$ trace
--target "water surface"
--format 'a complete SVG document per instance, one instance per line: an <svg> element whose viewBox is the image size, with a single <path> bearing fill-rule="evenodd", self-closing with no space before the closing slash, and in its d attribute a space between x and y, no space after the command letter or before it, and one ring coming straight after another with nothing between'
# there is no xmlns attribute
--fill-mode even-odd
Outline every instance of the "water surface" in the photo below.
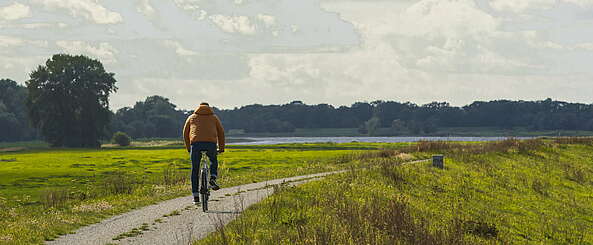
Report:
<svg viewBox="0 0 593 245"><path fill-rule="evenodd" d="M506 139L506 137L246 137L241 139L249 140L246 142L231 143L235 145L252 145L275 144L300 143L322 143L326 142L339 143L361 142L374 143L390 143L411 142L415 142L423 140L428 141L466 141L470 142L485 141L493 141ZM518 137L520 139L531 137Z"/></svg>

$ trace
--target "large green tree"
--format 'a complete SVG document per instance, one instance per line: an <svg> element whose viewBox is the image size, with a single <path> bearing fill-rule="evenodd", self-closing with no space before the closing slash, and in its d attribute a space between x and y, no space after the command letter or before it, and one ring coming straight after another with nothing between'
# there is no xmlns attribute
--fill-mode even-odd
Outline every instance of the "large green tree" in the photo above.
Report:
<svg viewBox="0 0 593 245"><path fill-rule="evenodd" d="M106 72L101 62L81 55L75 56L63 54L58 54L47 60L44 66L40 66L30 74L30 80L26 82L29 93L27 103L30 117L32 122L51 145L55 147L96 147L100 146L99 140L103 137L110 120L111 114L109 110L109 95L117 90L114 74Z"/></svg>
<svg viewBox="0 0 593 245"><path fill-rule="evenodd" d="M27 140L34 137L35 133L29 126L25 102L27 96L27 92L26 88L9 79L0 79L0 141L10 141Z"/></svg>

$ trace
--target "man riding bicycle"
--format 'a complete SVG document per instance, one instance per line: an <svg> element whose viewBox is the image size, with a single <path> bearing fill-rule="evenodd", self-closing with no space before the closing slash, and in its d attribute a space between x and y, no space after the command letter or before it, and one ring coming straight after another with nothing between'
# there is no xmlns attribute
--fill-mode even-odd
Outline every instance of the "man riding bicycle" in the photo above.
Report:
<svg viewBox="0 0 593 245"><path fill-rule="evenodd" d="M183 134L186 150L190 152L192 164L191 178L192 192L194 199L194 203L199 203L199 185L198 178L200 170L201 152L204 150L211 163L210 168L211 177L209 183L213 190L221 189L216 182L218 165L217 154L224 152L225 142L224 129L219 119L210 107L208 103L201 103L194 113L187 118L183 130ZM218 144L218 152L217 149L217 142Z"/></svg>

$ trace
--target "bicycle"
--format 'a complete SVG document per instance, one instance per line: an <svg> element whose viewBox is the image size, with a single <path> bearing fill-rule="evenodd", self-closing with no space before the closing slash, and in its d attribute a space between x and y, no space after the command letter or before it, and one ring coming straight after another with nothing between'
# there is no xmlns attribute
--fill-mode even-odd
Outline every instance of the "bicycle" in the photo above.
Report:
<svg viewBox="0 0 593 245"><path fill-rule="evenodd" d="M200 162L201 168L200 187L199 193L200 192L202 204L202 208L204 212L208 212L208 201L210 194L210 189L212 189L213 188L209 186L209 180L210 168L209 170L210 163L210 159L206 160L207 156L205 151L201 151L202 157Z"/></svg>

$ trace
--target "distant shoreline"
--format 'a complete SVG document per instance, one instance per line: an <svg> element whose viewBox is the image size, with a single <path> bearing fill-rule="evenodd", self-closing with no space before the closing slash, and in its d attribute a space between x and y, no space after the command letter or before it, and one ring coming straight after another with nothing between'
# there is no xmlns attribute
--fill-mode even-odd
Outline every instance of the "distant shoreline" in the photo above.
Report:
<svg viewBox="0 0 593 245"><path fill-rule="evenodd" d="M371 136L359 133L357 128L314 128L308 129L298 128L293 132L263 133L253 133L227 134L227 137L240 139L245 138L270 137L534 137L547 136L551 137L562 136L593 136L593 131L558 130L540 131L532 131L525 128L504 129L484 127L453 127L449 128L438 128L435 132L422 134L415 134L411 132L396 132L390 128L378 128L376 134Z"/></svg>

